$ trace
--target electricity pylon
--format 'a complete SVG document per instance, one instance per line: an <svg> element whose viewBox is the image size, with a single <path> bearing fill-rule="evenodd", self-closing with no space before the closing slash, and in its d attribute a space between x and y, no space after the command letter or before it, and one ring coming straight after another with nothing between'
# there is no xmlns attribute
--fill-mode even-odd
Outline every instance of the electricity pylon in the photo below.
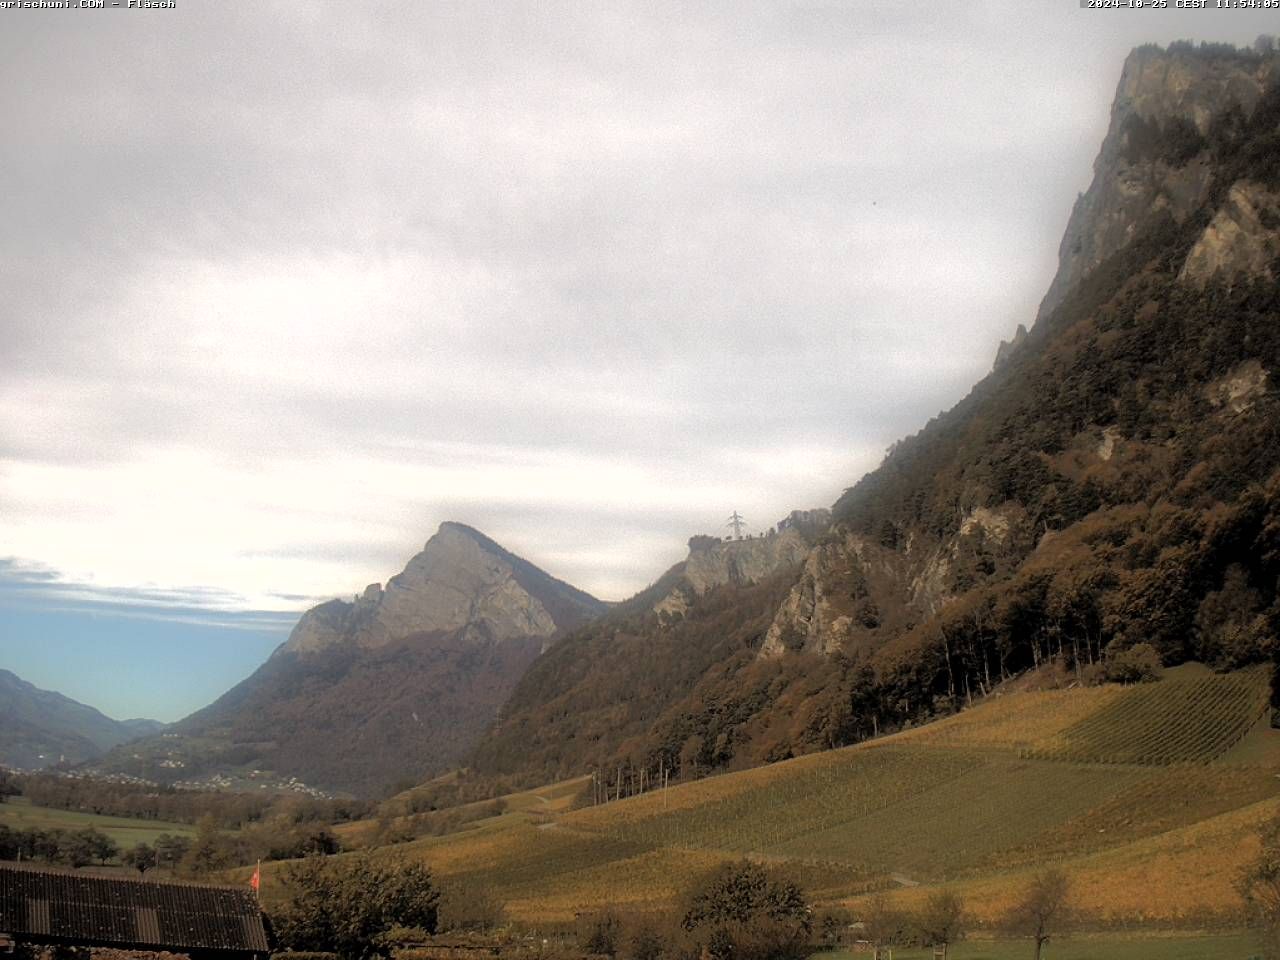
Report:
<svg viewBox="0 0 1280 960"><path fill-rule="evenodd" d="M741 539L741 529L745 523L745 519L735 509L726 525L732 527L734 531L734 535L736 539Z"/></svg>

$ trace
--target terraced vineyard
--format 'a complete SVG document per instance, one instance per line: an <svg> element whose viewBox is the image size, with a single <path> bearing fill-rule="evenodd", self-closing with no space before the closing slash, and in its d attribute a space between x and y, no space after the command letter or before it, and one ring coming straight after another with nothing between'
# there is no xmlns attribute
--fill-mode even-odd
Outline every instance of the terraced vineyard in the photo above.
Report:
<svg viewBox="0 0 1280 960"><path fill-rule="evenodd" d="M1051 862L1089 883L1089 905L1105 916L1189 917L1206 910L1228 914L1240 904L1234 878L1256 848L1256 824L1280 808L1280 733L1265 726L1270 679L1264 670L1218 676L1195 666L1175 668L1153 685L1007 693L949 718L864 744L707 779L587 809L564 808L581 785L567 783L509 798L506 812L468 825L464 832L388 848L388 854L421 857L443 878L474 881L505 902L511 917L531 922L571 920L576 912L612 904L650 908L672 902L694 874L747 854L793 870L819 902L851 903L877 889L908 905L942 884L954 885L991 921L1008 906L1032 872Z"/></svg>
<svg viewBox="0 0 1280 960"><path fill-rule="evenodd" d="M903 803L966 774L983 761L952 751L925 752L886 747L837 751L823 756L829 761L821 765L793 761L775 766L771 776L751 788L676 811L663 811L661 794L652 795L645 804L631 801L577 813L563 820L567 826L597 830L620 838L657 845L706 848L737 852L768 852L815 832L839 827L852 820Z"/></svg>
<svg viewBox="0 0 1280 960"><path fill-rule="evenodd" d="M916 880L940 880L972 872L976 865L1029 841L1063 822L1085 814L1093 807L1128 787L1141 776L1141 772L1064 764L1044 764L996 757L984 763L968 764L965 773L908 799L828 828L805 831L789 842L762 851L791 857L828 858L865 866L880 874L905 874ZM905 751L904 763L913 758L926 771L932 764L927 751Z"/></svg>
<svg viewBox="0 0 1280 960"><path fill-rule="evenodd" d="M1124 775L1124 784L1083 813L1056 824L1021 843L1016 843L992 855L986 862L975 865L977 870L1004 868L1079 855L1116 846L1118 837L1134 841L1190 826L1199 822L1277 797L1277 783L1273 770L1244 765L1199 764L1149 768L1142 770L1111 767L1101 768L1109 775ZM1065 769L1080 769L1076 764L1055 764Z"/></svg>
<svg viewBox="0 0 1280 960"><path fill-rule="evenodd" d="M1228 674L1170 678L1160 682L1135 686L1060 734L1024 751L1024 756L1043 759L1080 761L1093 763L1165 765L1180 763L1207 763L1225 754L1250 731L1266 711L1269 699L1269 674L1266 668Z"/></svg>
<svg viewBox="0 0 1280 960"><path fill-rule="evenodd" d="M998 695L958 714L899 733L888 739L896 743L920 743L1018 750L1055 736L1127 693L1125 689L1113 684L1093 688L1020 692Z"/></svg>

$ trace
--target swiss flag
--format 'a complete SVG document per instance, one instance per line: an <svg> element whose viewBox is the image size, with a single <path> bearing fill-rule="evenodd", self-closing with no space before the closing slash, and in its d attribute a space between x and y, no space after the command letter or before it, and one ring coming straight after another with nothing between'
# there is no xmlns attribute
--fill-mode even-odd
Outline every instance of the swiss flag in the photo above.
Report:
<svg viewBox="0 0 1280 960"><path fill-rule="evenodd" d="M255 868L255 870L249 881L249 885L257 892L260 888L261 879L260 874L260 862Z"/></svg>

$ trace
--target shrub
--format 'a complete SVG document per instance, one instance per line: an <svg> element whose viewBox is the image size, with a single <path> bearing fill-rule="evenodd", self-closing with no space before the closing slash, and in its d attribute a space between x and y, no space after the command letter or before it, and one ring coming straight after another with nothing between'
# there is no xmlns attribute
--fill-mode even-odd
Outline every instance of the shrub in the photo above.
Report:
<svg viewBox="0 0 1280 960"><path fill-rule="evenodd" d="M714 960L783 960L808 956L812 914L800 888L793 881L773 876L761 865L748 861L723 866L708 876L691 891L681 925L694 940L700 954L704 952Z"/></svg>
<svg viewBox="0 0 1280 960"><path fill-rule="evenodd" d="M1124 683L1152 682L1160 679L1162 674L1162 664L1160 656L1152 645L1145 643L1139 643L1112 656L1107 664L1107 679L1113 682Z"/></svg>
<svg viewBox="0 0 1280 960"><path fill-rule="evenodd" d="M376 956L388 956L391 948L384 935L398 927L418 927L430 934L436 930L439 895L427 867L419 863L377 862L365 857L336 860L316 856L284 869L282 877L290 895L283 908L271 916L281 944L295 951L332 951L345 960L364 960Z"/></svg>
<svg viewBox="0 0 1280 960"><path fill-rule="evenodd" d="M610 910L582 914L577 918L576 931L578 944L585 953L614 957L617 953L621 929L621 920L617 914Z"/></svg>
<svg viewBox="0 0 1280 960"><path fill-rule="evenodd" d="M489 931L503 926L506 920L504 904L483 887L455 882L448 885L442 892L439 908L439 930L444 931Z"/></svg>

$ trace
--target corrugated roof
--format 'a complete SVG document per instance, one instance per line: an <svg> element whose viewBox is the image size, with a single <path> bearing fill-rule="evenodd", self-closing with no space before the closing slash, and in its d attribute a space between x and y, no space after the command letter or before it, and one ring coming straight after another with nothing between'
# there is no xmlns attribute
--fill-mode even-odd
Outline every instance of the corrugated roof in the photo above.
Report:
<svg viewBox="0 0 1280 960"><path fill-rule="evenodd" d="M13 865L0 866L0 931L16 935L77 941L95 945L177 950L220 950L268 952L269 946L259 906L251 891L234 888L93 876Z"/></svg>

